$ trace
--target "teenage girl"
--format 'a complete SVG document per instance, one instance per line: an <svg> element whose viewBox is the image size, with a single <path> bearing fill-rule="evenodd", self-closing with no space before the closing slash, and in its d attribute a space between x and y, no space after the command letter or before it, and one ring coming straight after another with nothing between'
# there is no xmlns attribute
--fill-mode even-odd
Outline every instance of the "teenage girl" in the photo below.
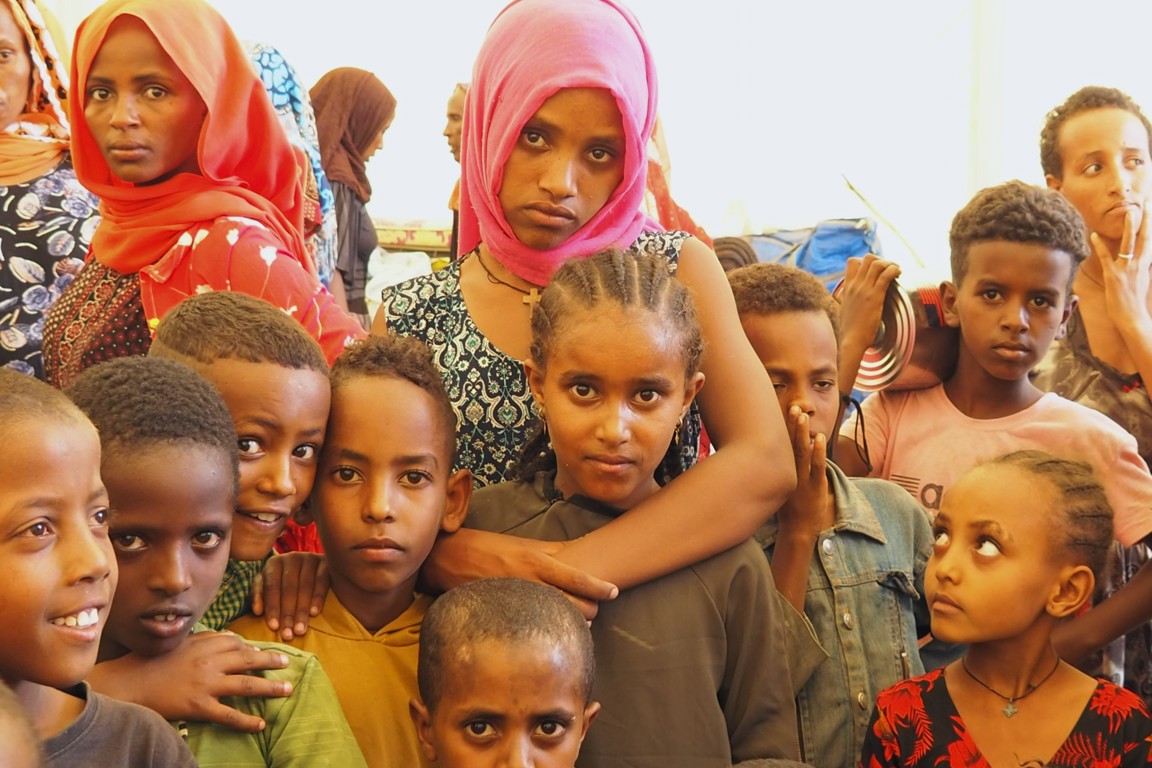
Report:
<svg viewBox="0 0 1152 768"><path fill-rule="evenodd" d="M373 330L417 336L431 345L459 419L459 462L485 483L511 478L531 420L532 398L522 366L530 351L530 310L554 271L566 261L613 247L663 256L694 297L707 353L701 364L710 384L697 402L716 453L603 529L563 546L540 547L466 531L442 538L424 573L443 589L476 575L514 575L546 581L593 599L608 597L613 588L586 573L627 588L718 553L744 540L785 500L796 483L788 440L769 380L743 335L721 266L710 248L683 233L666 232L640 211L645 188L646 148L656 116L655 64L636 18L613 0L520 0L509 5L493 23L478 56L465 109L462 152L460 262L387 291ZM697 418L688 415L676 471L695 460Z"/></svg>
<svg viewBox="0 0 1152 768"><path fill-rule="evenodd" d="M320 282L302 239L303 211L298 158L248 57L225 20L203 0L108 0L80 24L71 71L75 95L69 102L74 166L79 182L101 198L101 216L85 266L50 312L44 333L44 361L48 382L63 387L86 367L113 357L145 354L158 319L187 296L211 290L234 290L269 301L300 321L333 361L350 337L364 335L358 322L337 306Z"/></svg>
<svg viewBox="0 0 1152 768"><path fill-rule="evenodd" d="M659 493L659 465L674 457L681 422L705 379L699 368L703 346L689 291L669 275L666 259L611 250L561 266L533 311L527 377L542 426L525 449L519 480L487 486L474 493L467 524L484 530L549 541L571 540L592 534ZM603 704L603 720L590 730L581 753L581 766L632 765L636 766L741 765L747 761L797 758L796 719L784 642L782 611L767 562L755 542L748 540L734 549L636 587L603 606L591 627L598 661L594 697Z"/></svg>
<svg viewBox="0 0 1152 768"><path fill-rule="evenodd" d="M1147 765L1152 740L1152 719L1140 697L1107 681L1090 678L1059 658L1052 642L1053 629L1088 603L1112 541L1112 514L1103 491L1086 464L1060 459L1038 451L1022 451L998 458L968 471L945 495L934 525L935 547L927 566L925 588L931 611L932 635L947 642L969 644L967 655L947 666L881 692L863 748L861 766L1032 766L1074 767Z"/></svg>

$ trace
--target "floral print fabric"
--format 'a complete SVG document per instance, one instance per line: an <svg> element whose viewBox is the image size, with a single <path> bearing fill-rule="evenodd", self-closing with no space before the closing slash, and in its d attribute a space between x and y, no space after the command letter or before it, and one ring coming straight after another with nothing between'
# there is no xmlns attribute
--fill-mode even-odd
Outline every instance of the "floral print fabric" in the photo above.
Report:
<svg viewBox="0 0 1152 768"><path fill-rule="evenodd" d="M82 269L92 235L99 221L98 200L78 183L69 159L65 159L48 174L32 181L0 188L0 365L42 379L44 375L41 347L45 320L49 309Z"/></svg>
<svg viewBox="0 0 1152 768"><path fill-rule="evenodd" d="M908 680L886 689L879 695L861 755L860 768L909 767L990 768L971 736L948 694L943 668ZM1142 699L1133 693L1101 679L1095 691L1069 736L1048 762L1042 764L1048 768L1123 768L1148 765L1152 738L1152 718ZM1041 762L1024 760L1023 766L1040 766Z"/></svg>

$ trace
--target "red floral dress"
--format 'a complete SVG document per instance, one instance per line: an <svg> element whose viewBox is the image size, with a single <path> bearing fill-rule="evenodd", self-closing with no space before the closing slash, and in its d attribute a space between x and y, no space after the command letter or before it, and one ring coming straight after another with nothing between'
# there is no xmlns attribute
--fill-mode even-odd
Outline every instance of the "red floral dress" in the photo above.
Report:
<svg viewBox="0 0 1152 768"><path fill-rule="evenodd" d="M989 764L971 737L947 690L943 668L902 682L880 693L864 743L860 768L908 767L913 768L989 768ZM1050 768L1123 768L1149 765L1152 748L1152 717L1140 696L1102 679L1069 736L1045 767ZM1041 764L1024 762L1025 766Z"/></svg>

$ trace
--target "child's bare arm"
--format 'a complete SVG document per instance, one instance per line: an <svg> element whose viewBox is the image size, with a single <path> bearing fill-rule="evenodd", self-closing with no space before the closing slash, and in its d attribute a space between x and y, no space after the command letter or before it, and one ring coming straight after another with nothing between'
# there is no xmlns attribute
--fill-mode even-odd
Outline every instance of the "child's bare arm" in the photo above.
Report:
<svg viewBox="0 0 1152 768"><path fill-rule="evenodd" d="M242 713L221 703L220 698L230 696L277 698L291 695L291 683L271 680L247 673L287 667L289 660L283 653L257 650L232 633L203 632L192 635L176 650L166 655L151 658L132 654L96 665L88 679L95 690L113 698L146 706L169 720L207 721L240 731L260 732L267 724L259 718Z"/></svg>
<svg viewBox="0 0 1152 768"><path fill-rule="evenodd" d="M810 565L819 532L832 524L826 520L829 501L826 455L827 437L819 434L813 442L809 440L809 417L797 406L793 406L788 415L788 423L796 464L798 480L797 489L777 514L778 530L771 562L772 571L777 590L798 612L803 613Z"/></svg>
<svg viewBox="0 0 1152 768"><path fill-rule="evenodd" d="M1071 663L1077 663L1091 653L1152 619L1152 562L1145 564L1130 581L1110 597L1082 614L1060 625L1053 634L1053 642L1060 657ZM1148 543L1151 536L1144 540Z"/></svg>
<svg viewBox="0 0 1152 768"><path fill-rule="evenodd" d="M887 261L869 253L862 259L853 257L848 260L842 292L840 296L840 335L839 386L842 393L851 393L865 352L875 339L879 328L885 296L889 286L900 274L900 267L893 262Z"/></svg>
<svg viewBox="0 0 1152 768"><path fill-rule="evenodd" d="M280 631L281 638L286 642L306 633L310 617L319 615L330 587L327 565L323 555L307 552L293 552L272 556L252 585L252 610L255 615L264 615L267 626L272 632Z"/></svg>

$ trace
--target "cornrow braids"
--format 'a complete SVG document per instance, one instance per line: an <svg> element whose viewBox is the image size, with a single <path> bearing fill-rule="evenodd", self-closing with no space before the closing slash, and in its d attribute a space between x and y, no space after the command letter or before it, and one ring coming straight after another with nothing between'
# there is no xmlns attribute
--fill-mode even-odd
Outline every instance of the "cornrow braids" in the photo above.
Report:
<svg viewBox="0 0 1152 768"><path fill-rule="evenodd" d="M699 324L690 292L672 274L667 260L660 256L641 254L610 248L583 259L571 259L557 270L532 312L530 357L537 367L544 370L567 323L576 312L612 303L624 310L640 309L651 312L664 327L678 331L685 368L685 380L690 379L699 369L704 347ZM517 474L518 479L530 480L540 471L555 469L556 461L542 423L538 421L522 452ZM678 452L671 446L656 473L656 477L673 477L681 471Z"/></svg>
<svg viewBox="0 0 1152 768"><path fill-rule="evenodd" d="M1015 452L991 460L988 464L1016 467L1050 484L1057 496L1056 512L1060 518L1049 527L1053 544L1067 555L1073 563L1090 567L1098 583L1103 578L1105 566L1113 538L1113 513L1105 494L1090 465L1084 462L1062 459L1042 451L1028 450Z"/></svg>
<svg viewBox="0 0 1152 768"><path fill-rule="evenodd" d="M1063 180L1063 159L1060 153L1059 143L1060 133L1067 121L1078 114L1097 109L1115 108L1129 112L1138 118L1144 126L1149 137L1149 151L1152 155L1152 125L1139 106L1131 97L1118 89L1099 86L1087 86L1079 90L1047 114L1040 138L1040 159L1044 174Z"/></svg>
<svg viewBox="0 0 1152 768"><path fill-rule="evenodd" d="M1012 181L981 190L954 217L950 231L951 267L953 283L960 285L967 273L969 250L973 244L994 240L1038 244L1067 254L1072 261L1068 286L1069 291L1078 266L1090 254L1086 227L1080 214L1066 198L1058 192L1019 181Z"/></svg>

